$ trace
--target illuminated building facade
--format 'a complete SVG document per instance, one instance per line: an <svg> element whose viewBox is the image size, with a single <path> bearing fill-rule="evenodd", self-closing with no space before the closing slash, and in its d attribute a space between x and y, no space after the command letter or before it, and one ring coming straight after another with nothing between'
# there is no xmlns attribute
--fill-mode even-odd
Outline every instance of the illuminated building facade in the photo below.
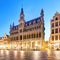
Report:
<svg viewBox="0 0 60 60"><path fill-rule="evenodd" d="M44 35L45 35L44 30L46 29L44 28L44 12L43 9L41 10L40 16L34 19L28 21L26 22L24 18L25 15L24 14L23 8L21 8L20 19L19 19L19 24L17 25L15 27L14 22L13 25L10 25L10 38L11 38L11 41L20 41L20 42L22 41L25 43L29 44L29 42L28 43L27 42L24 42L24 41L29 41L32 42L32 44L34 44L34 41L39 41L38 44L42 44L44 40ZM32 45L33 47L34 45ZM31 46L31 45L30 46Z"/></svg>
<svg viewBox="0 0 60 60"><path fill-rule="evenodd" d="M7 49L5 48L10 49L10 38L8 34L7 36L6 32L2 38L1 36L0 43L0 49Z"/></svg>
<svg viewBox="0 0 60 60"><path fill-rule="evenodd" d="M60 48L60 14L57 12L56 12L52 19L50 25L51 23L51 28L50 37L50 41L52 49L56 49Z"/></svg>

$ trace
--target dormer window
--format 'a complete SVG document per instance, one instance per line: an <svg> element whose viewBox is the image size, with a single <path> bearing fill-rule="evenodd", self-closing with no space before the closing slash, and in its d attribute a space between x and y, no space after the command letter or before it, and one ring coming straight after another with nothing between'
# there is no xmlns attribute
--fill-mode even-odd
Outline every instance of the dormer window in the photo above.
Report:
<svg viewBox="0 0 60 60"><path fill-rule="evenodd" d="M33 21L33 24L35 24L35 21Z"/></svg>
<svg viewBox="0 0 60 60"><path fill-rule="evenodd" d="M31 22L28 24L31 25Z"/></svg>
<svg viewBox="0 0 60 60"><path fill-rule="evenodd" d="M40 22L40 20L37 20L37 22Z"/></svg>
<svg viewBox="0 0 60 60"><path fill-rule="evenodd" d="M58 20L58 17L56 17L55 20Z"/></svg>

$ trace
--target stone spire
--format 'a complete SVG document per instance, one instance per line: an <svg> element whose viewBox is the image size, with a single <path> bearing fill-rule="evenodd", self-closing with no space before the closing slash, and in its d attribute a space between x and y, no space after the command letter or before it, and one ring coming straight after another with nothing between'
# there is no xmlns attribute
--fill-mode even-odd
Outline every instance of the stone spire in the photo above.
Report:
<svg viewBox="0 0 60 60"><path fill-rule="evenodd" d="M41 14L40 12L41 17L44 17L44 12L42 8L41 10Z"/></svg>
<svg viewBox="0 0 60 60"><path fill-rule="evenodd" d="M44 23L44 13L43 9L41 9L40 18L41 19L41 23L42 31L41 30L43 39L44 41L44 37L45 33L44 30L45 30Z"/></svg>
<svg viewBox="0 0 60 60"><path fill-rule="evenodd" d="M41 19L41 21L44 25L44 12L42 8L41 11L40 15Z"/></svg>
<svg viewBox="0 0 60 60"><path fill-rule="evenodd" d="M24 19L24 13L23 8L21 8L20 19Z"/></svg>
<svg viewBox="0 0 60 60"><path fill-rule="evenodd" d="M20 19L19 18L19 23L22 24L25 22L24 19L24 13L23 8L21 8Z"/></svg>
<svg viewBox="0 0 60 60"><path fill-rule="evenodd" d="M21 8L21 13L19 14L24 14L23 8Z"/></svg>

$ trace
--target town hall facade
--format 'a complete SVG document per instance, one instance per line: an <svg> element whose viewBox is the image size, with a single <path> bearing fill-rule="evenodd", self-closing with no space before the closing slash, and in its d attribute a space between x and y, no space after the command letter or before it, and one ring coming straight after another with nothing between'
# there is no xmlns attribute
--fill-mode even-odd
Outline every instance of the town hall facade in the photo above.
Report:
<svg viewBox="0 0 60 60"><path fill-rule="evenodd" d="M23 8L21 8L21 11L19 20L19 24L15 26L14 23L11 25L10 26L10 37L11 41L22 41L25 43L27 42L24 42L25 41L32 41L33 46L32 47L34 46L34 43L37 45L36 42L39 43L37 44L42 44L44 40L44 34L45 36L44 29L45 31L44 22L44 12L42 8L41 11L41 12L39 17L33 19L26 22L24 18L25 15L24 14ZM40 42L37 42L38 40ZM37 41L35 42L33 41ZM28 42L28 44L29 44L29 43ZM40 46L39 45L39 47L40 47Z"/></svg>

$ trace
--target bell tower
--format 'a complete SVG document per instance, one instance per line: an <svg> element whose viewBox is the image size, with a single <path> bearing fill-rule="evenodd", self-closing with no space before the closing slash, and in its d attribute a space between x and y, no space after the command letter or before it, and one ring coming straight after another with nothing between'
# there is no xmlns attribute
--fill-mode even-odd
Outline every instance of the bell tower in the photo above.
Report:
<svg viewBox="0 0 60 60"><path fill-rule="evenodd" d="M24 16L24 12L22 7L21 10L19 22L19 33L21 33L19 36L19 40L23 40L23 32L25 23Z"/></svg>
<svg viewBox="0 0 60 60"><path fill-rule="evenodd" d="M24 18L24 12L22 7L21 10L20 17L19 24L22 25L25 23Z"/></svg>
<svg viewBox="0 0 60 60"><path fill-rule="evenodd" d="M41 22L44 23L44 12L42 8L41 10L41 14L40 12L41 18Z"/></svg>
<svg viewBox="0 0 60 60"><path fill-rule="evenodd" d="M45 31L44 22L44 12L42 8L41 10L40 16L41 20L41 28L42 36L42 40L44 40L44 34L45 36L44 29Z"/></svg>

